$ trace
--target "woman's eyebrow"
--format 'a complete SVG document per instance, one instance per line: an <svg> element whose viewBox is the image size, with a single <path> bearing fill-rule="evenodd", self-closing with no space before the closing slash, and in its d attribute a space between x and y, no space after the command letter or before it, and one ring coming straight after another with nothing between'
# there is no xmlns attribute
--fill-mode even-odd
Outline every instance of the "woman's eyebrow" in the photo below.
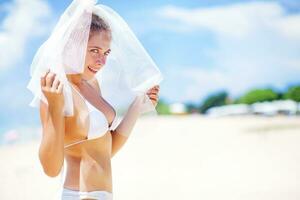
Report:
<svg viewBox="0 0 300 200"><path fill-rule="evenodd" d="M97 48L101 50L104 50L100 47L96 46L89 46L89 48ZM110 49L109 49L105 52L110 52L112 50Z"/></svg>
<svg viewBox="0 0 300 200"><path fill-rule="evenodd" d="M97 48L102 50L102 48L97 46L88 46L91 48Z"/></svg>

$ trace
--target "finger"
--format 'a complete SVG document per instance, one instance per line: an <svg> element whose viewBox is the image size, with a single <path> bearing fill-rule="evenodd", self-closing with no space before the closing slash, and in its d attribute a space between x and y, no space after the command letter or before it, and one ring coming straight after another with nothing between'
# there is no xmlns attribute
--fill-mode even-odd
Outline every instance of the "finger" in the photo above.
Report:
<svg viewBox="0 0 300 200"><path fill-rule="evenodd" d="M43 76L45 79L48 74L49 72L50 74L50 70L49 68Z"/></svg>
<svg viewBox="0 0 300 200"><path fill-rule="evenodd" d="M151 99L151 101L156 103L157 101L157 99Z"/></svg>
<svg viewBox="0 0 300 200"><path fill-rule="evenodd" d="M150 94L147 96L152 97L156 97L154 98L158 97L158 94Z"/></svg>
<svg viewBox="0 0 300 200"><path fill-rule="evenodd" d="M154 93L147 93L147 95L157 95L157 92L152 92Z"/></svg>
<svg viewBox="0 0 300 200"><path fill-rule="evenodd" d="M153 94L150 94L146 96L150 99L154 99L152 98L156 99L157 95Z"/></svg>
<svg viewBox="0 0 300 200"><path fill-rule="evenodd" d="M46 79L46 86L51 88L52 87L53 81L55 78L56 74L50 72L47 76Z"/></svg>
<svg viewBox="0 0 300 200"><path fill-rule="evenodd" d="M150 94L149 97L154 98L155 98L159 95L155 94Z"/></svg>
<svg viewBox="0 0 300 200"><path fill-rule="evenodd" d="M41 77L41 86L44 87L45 87L46 83L45 77Z"/></svg>
<svg viewBox="0 0 300 200"><path fill-rule="evenodd" d="M155 87L157 88L152 89L155 91L159 91L159 88Z"/></svg>
<svg viewBox="0 0 300 200"><path fill-rule="evenodd" d="M149 89L148 90L148 91L152 91L158 89L156 88L158 87L154 86Z"/></svg>
<svg viewBox="0 0 300 200"><path fill-rule="evenodd" d="M158 92L158 89L151 89L153 90L149 90L148 93L154 93Z"/></svg>
<svg viewBox="0 0 300 200"><path fill-rule="evenodd" d="M152 103L156 106L157 104L157 100L153 99L155 100L151 99Z"/></svg>
<svg viewBox="0 0 300 200"><path fill-rule="evenodd" d="M55 90L57 90L58 87L60 82L57 76L56 76L52 84L52 88Z"/></svg>
<svg viewBox="0 0 300 200"><path fill-rule="evenodd" d="M157 93L160 91L157 89L152 92Z"/></svg>
<svg viewBox="0 0 300 200"><path fill-rule="evenodd" d="M58 86L57 91L58 93L62 93L63 89L63 83L61 81Z"/></svg>
<svg viewBox="0 0 300 200"><path fill-rule="evenodd" d="M157 95L148 95L149 98L157 98Z"/></svg>
<svg viewBox="0 0 300 200"><path fill-rule="evenodd" d="M153 90L149 90L147 93L147 94L158 93L159 90L157 89L151 89Z"/></svg>
<svg viewBox="0 0 300 200"><path fill-rule="evenodd" d="M153 100L157 101L158 99L158 97L156 96L154 97L148 97L152 100Z"/></svg>
<svg viewBox="0 0 300 200"><path fill-rule="evenodd" d="M48 69L45 74L41 77L41 84L44 88L46 85L46 78L49 73L50 73L50 69Z"/></svg>

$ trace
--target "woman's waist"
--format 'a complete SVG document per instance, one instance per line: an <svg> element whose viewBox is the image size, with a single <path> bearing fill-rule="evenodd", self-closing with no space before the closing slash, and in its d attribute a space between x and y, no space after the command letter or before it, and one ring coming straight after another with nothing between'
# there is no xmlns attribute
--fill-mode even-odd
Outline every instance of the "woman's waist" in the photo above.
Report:
<svg viewBox="0 0 300 200"><path fill-rule="evenodd" d="M71 176L66 176L66 178L64 181L63 187L73 189L71 190L86 191L103 191L112 192L112 179L111 175L107 176L106 176L102 174L95 174L91 177L79 178L77 179Z"/></svg>
<svg viewBox="0 0 300 200"><path fill-rule="evenodd" d="M65 187L83 191L104 190L111 191L112 187L112 178L111 167L104 167L100 165L94 165L81 164L79 168L80 169L75 171L72 169L67 169L64 185Z"/></svg>
<svg viewBox="0 0 300 200"><path fill-rule="evenodd" d="M78 158L71 157L67 157L67 161L66 176L65 182L77 187L81 184L85 185L92 184L90 185L105 186L110 185L112 180L111 167L111 162L110 158L102 156L99 160L99 157L96 159L90 155L85 155L84 157Z"/></svg>
<svg viewBox="0 0 300 200"><path fill-rule="evenodd" d="M67 172L72 172L70 173L76 174L90 172L100 174L104 174L111 173L111 160L110 153L90 152L86 152L80 156L74 156L67 154L65 156L66 164L66 168Z"/></svg>

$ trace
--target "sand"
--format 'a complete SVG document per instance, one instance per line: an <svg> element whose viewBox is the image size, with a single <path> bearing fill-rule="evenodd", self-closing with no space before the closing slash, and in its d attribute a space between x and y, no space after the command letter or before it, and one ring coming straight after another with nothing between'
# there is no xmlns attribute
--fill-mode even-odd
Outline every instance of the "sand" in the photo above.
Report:
<svg viewBox="0 0 300 200"><path fill-rule="evenodd" d="M292 200L300 199L300 117L290 117L286 116L270 117L242 116L238 117L210 118L197 115L190 116L171 116L147 117L139 119L134 130L125 146L112 158L113 176L113 186L114 200L185 200L189 199L202 200L281 200L285 199ZM11 200L46 200L51 198L58 187L59 178L50 178L44 175L37 156L39 140L0 147L0 164L1 168L0 177L0 199Z"/></svg>

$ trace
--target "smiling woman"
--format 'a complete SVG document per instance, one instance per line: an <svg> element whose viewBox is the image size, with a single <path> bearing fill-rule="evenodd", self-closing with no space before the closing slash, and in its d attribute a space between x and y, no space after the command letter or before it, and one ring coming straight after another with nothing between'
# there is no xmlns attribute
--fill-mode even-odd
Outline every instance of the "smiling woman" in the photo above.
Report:
<svg viewBox="0 0 300 200"><path fill-rule="evenodd" d="M139 116L144 113L154 111L158 101L159 83L162 79L161 73L123 19L111 9L103 5L95 5L95 1L89 0L74 0L62 16L50 37L40 48L35 56L31 68L32 79L27 87L36 95L31 104L40 108L40 115L43 132L39 153L39 158L45 173L49 176L54 177L60 174L64 177L58 199L112 199L112 191L111 158L117 153L127 140ZM125 115L121 116L119 110L126 107ZM129 97L129 102L125 101Z"/></svg>
<svg viewBox="0 0 300 200"><path fill-rule="evenodd" d="M89 36L85 61L85 65L86 67L84 72L88 76L83 78L88 79L86 80L93 78L94 75L105 65L107 58L107 57L111 51L110 47L111 37L112 37L110 28L109 27L100 17L94 14L93 13ZM88 71L93 73L89 77L88 75Z"/></svg>

